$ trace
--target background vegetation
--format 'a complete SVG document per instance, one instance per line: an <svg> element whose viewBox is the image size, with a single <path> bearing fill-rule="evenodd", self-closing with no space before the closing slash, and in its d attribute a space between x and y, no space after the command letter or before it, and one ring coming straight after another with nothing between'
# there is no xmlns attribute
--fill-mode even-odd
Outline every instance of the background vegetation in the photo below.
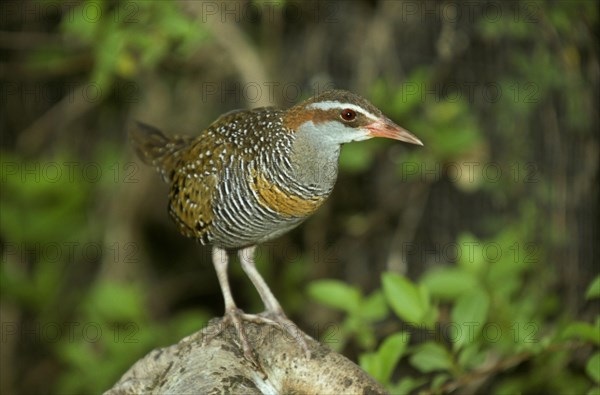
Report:
<svg viewBox="0 0 600 395"><path fill-rule="evenodd" d="M433 2L405 1L63 1L2 2L0 6L1 104L1 334L0 393L95 393L108 389L133 362L153 348L170 344L222 314L222 301L208 250L179 235L166 213L167 186L134 157L125 132L134 118L157 126L169 133L195 134L228 109L269 105L288 106L333 86L359 92L426 143L423 149L378 139L344 147L338 184L332 198L313 218L293 232L259 248L260 269L289 314L304 330L361 364L394 393L600 393L600 291L598 247L599 117L598 5L595 1ZM235 264L231 275L238 304L248 312L261 309L257 295Z"/></svg>

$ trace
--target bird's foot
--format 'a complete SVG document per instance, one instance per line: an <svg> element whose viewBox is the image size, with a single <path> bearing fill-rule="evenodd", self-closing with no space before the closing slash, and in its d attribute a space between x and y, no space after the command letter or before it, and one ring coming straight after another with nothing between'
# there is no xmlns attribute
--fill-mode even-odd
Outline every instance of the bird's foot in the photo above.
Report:
<svg viewBox="0 0 600 395"><path fill-rule="evenodd" d="M249 342L246 332L243 325L243 321L259 324L265 324L275 326L292 336L304 352L308 359L311 355L303 333L292 321L287 318L283 312L272 311L268 311L258 314L247 314L238 308L227 310L216 330L204 335L203 340L203 345L207 344L221 333L231 324L234 326L245 358L261 370L262 369Z"/></svg>
<svg viewBox="0 0 600 395"><path fill-rule="evenodd" d="M268 310L264 312L259 314L261 318L269 321L278 327L283 331L288 333L297 343L300 347L304 351L306 358L310 358L311 354L303 332L299 328L299 327L284 314L283 311L274 311Z"/></svg>
<svg viewBox="0 0 600 395"><path fill-rule="evenodd" d="M228 309L225 313L217 327L208 333L205 334L202 340L203 345L207 345L215 338L225 331L229 325L233 325L234 328L239 340L245 358L254 364L259 366L252 348L250 344L242 323L243 320L257 322L247 319L249 315L245 314L242 310L235 308L233 309Z"/></svg>

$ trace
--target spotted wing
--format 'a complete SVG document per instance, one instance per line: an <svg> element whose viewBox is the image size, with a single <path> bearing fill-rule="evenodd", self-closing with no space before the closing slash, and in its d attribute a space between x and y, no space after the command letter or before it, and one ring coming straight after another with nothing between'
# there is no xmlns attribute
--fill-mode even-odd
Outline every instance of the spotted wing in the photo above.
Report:
<svg viewBox="0 0 600 395"><path fill-rule="evenodd" d="M214 149L214 144L208 140L200 138L182 154L182 160L174 175L169 196L169 213L185 236L197 238L204 244L209 243L211 238L210 231L214 217L213 210L213 199L221 174L221 165L218 161L219 150Z"/></svg>

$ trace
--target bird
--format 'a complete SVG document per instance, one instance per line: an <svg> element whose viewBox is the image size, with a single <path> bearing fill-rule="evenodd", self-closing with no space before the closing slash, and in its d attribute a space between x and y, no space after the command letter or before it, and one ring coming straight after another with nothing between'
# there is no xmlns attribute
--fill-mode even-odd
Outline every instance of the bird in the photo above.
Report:
<svg viewBox="0 0 600 395"><path fill-rule="evenodd" d="M323 204L331 194L338 175L339 158L342 145L377 137L392 139L418 145L424 145L417 137L388 118L365 98L346 90L332 89L311 97L287 109L264 107L231 111L222 115L195 136L167 136L154 127L138 121L129 133L139 159L157 170L170 187L168 210L180 233L212 247L212 259L225 304L222 326L234 325L244 355L252 362L256 359L244 329L243 321L275 325L289 332L309 357L308 345L297 326L286 316L280 304L256 268L254 258L256 246L278 237L301 224ZM227 272L230 256L236 253L239 257L241 267L254 285L265 307L265 311L259 314L247 314L237 307L232 294Z"/></svg>

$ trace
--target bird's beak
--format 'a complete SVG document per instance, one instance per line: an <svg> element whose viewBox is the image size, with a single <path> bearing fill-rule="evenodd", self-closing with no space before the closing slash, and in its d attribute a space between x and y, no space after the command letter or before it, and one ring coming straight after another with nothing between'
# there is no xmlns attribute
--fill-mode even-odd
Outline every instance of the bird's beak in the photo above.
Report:
<svg viewBox="0 0 600 395"><path fill-rule="evenodd" d="M423 143L414 135L405 129L399 126L386 117L384 117L366 126L371 137L381 137L393 139L409 143L423 146Z"/></svg>

